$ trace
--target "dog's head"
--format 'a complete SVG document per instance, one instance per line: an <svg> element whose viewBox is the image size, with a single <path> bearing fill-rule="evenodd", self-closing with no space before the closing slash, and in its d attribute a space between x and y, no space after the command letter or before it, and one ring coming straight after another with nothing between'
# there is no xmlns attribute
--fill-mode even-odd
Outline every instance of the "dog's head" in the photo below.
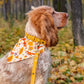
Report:
<svg viewBox="0 0 84 84"><path fill-rule="evenodd" d="M31 23L31 24L33 27L35 31L38 35L37 37L46 41L48 46L55 46L57 44L58 40L57 32L59 28L61 28L65 26L67 22L68 14L67 13L57 12L52 8L47 6L42 6L35 8L31 11L28 13L27 14L29 18L29 20ZM28 24L27 27L28 29Z"/></svg>

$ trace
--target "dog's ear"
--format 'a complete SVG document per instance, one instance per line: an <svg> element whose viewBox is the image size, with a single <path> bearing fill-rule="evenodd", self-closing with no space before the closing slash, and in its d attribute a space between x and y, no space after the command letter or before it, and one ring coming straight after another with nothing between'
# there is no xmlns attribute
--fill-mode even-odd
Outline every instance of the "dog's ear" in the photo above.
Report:
<svg viewBox="0 0 84 84"><path fill-rule="evenodd" d="M58 41L57 32L57 28L55 27L53 19L51 14L47 12L46 13L44 8L43 10L35 10L34 12L34 10L28 14L29 17L32 25L35 29L38 34L39 38L42 39L46 41L48 46L55 46L56 45Z"/></svg>
<svg viewBox="0 0 84 84"><path fill-rule="evenodd" d="M48 46L55 46L57 43L58 42L57 29L54 24L53 18L52 18L51 14L47 13L46 13L42 15L40 19L41 25L40 23L41 30L40 28L41 32L41 38L46 41Z"/></svg>

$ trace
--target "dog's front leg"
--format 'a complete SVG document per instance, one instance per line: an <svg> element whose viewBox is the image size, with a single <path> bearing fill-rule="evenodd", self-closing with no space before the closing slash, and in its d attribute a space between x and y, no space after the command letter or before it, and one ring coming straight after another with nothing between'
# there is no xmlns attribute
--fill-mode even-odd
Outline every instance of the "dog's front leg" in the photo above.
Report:
<svg viewBox="0 0 84 84"><path fill-rule="evenodd" d="M37 69L36 75L35 84L44 84L44 77L42 73L38 70Z"/></svg>

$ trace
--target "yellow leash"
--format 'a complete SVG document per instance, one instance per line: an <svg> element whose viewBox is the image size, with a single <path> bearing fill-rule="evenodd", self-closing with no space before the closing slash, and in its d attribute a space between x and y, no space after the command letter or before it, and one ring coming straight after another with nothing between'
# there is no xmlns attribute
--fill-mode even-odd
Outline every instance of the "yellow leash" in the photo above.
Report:
<svg viewBox="0 0 84 84"><path fill-rule="evenodd" d="M35 84L35 79L37 66L39 55L39 53L35 53L35 55L33 65L31 77L31 83L29 84Z"/></svg>
<svg viewBox="0 0 84 84"><path fill-rule="evenodd" d="M33 65L31 77L31 81L30 84L35 84L36 71L37 67L38 60L39 56L39 53L42 53L44 51L39 51L35 53L35 55ZM46 45L46 41L40 39L35 37L35 36L30 35L26 33L25 36L26 37L31 40L39 43L42 44Z"/></svg>

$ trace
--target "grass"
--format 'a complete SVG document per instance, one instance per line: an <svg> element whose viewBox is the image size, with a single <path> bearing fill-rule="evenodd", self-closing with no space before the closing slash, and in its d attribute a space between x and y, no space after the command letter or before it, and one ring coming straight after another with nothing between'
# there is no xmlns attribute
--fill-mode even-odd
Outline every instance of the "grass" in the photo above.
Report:
<svg viewBox="0 0 84 84"><path fill-rule="evenodd" d="M83 84L84 82L84 47L82 46L77 46L74 50L73 40L72 31L72 27L71 22L69 19L67 26L59 31L58 35L59 37L59 44L58 42L57 46L49 48L52 53L51 55L52 61L52 68L50 74L51 72L50 78L49 76L48 83L46 84L71 84L75 83L76 84L78 83ZM0 38L1 36L0 41L0 57L3 57L6 53L12 49L19 39L20 38L24 36L24 31L25 25L27 20L25 20L21 22L18 22L16 19L14 23L10 23L14 21L8 22L4 21L2 17L0 20Z"/></svg>

